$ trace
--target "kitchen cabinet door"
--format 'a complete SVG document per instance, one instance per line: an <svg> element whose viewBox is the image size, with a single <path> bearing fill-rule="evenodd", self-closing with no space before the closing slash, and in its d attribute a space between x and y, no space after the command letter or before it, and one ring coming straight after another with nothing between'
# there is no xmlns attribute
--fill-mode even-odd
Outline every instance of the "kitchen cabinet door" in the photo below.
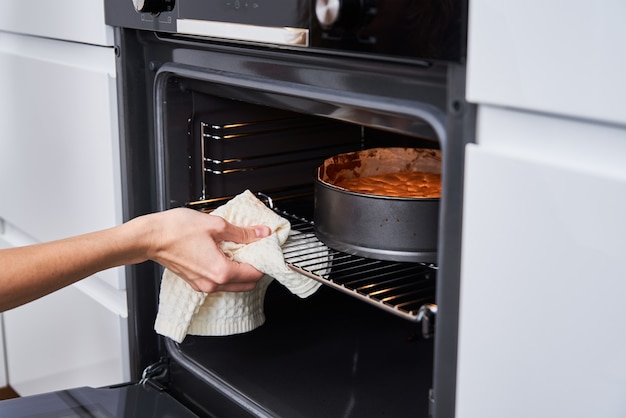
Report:
<svg viewBox="0 0 626 418"><path fill-rule="evenodd" d="M0 32L0 222L3 226L0 237L9 246L28 245L112 227L122 222L120 173L115 80L115 56L112 48ZM3 314L8 382L22 395L85 385L101 386L126 381L129 374L127 316L124 269L118 268L101 272L63 290Z"/></svg>
<svg viewBox="0 0 626 418"><path fill-rule="evenodd" d="M608 125L595 124L482 106L479 110L477 144L468 145L466 157L466 179L464 204L457 399L457 418L490 417L522 418L585 417L617 418L626 416L626 358L625 354L626 295L626 166L622 163L626 152L626 130Z"/></svg>
<svg viewBox="0 0 626 418"><path fill-rule="evenodd" d="M127 320L98 303L74 286L70 286L30 303L4 313L5 339L8 377L11 387L23 396L83 386L100 387L117 384L129 381L128 350L128 341L120 336L127 335Z"/></svg>
<svg viewBox="0 0 626 418"><path fill-rule="evenodd" d="M494 105L520 108L622 124L626 123L626 107L622 104L626 93L623 70L626 66L625 27L626 3L622 0L606 0L595 2L583 0L570 0L566 2L535 0L471 0L469 6L467 91L469 101Z"/></svg>
<svg viewBox="0 0 626 418"><path fill-rule="evenodd" d="M113 29L104 24L104 5L103 0L2 0L2 13L0 13L0 30L11 32L78 42L96 45L113 45Z"/></svg>
<svg viewBox="0 0 626 418"><path fill-rule="evenodd" d="M0 33L0 122L2 136L0 140L0 218L36 241L48 241L111 227L121 222L121 189L115 83L115 58L113 49L60 41ZM120 268L98 274L102 279L115 288L125 287Z"/></svg>

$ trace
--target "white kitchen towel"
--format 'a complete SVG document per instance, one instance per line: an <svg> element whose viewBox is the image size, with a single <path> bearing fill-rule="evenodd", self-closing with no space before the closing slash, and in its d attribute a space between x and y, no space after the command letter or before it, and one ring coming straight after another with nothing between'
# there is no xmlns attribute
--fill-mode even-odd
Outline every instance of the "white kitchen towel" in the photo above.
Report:
<svg viewBox="0 0 626 418"><path fill-rule="evenodd" d="M282 247L292 232L290 222L270 209L247 190L213 211L209 216L220 216L237 226L268 225L272 231L272 235L249 244L241 244L230 242L223 242L219 245L226 255L235 261L249 263L265 274L254 290L247 292L218 292L209 294L195 291L183 280L167 269L164 272L161 284L158 312L155 323L155 330L160 334L168 337L177 342L181 342L187 335L229 335L251 331L264 323L263 303L266 290L271 281L275 279L296 295L303 298L310 296L320 287L321 283L292 270L285 262ZM307 234L301 252L304 253L309 246L319 252L320 247L324 248L323 257L326 270L330 270L330 251L312 234Z"/></svg>

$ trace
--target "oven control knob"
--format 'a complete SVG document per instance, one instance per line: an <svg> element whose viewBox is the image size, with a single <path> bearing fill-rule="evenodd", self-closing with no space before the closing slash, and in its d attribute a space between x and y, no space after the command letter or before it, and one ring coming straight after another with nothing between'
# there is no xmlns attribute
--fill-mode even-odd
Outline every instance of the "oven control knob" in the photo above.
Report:
<svg viewBox="0 0 626 418"><path fill-rule="evenodd" d="M167 12L172 10L174 6L175 0L132 0L135 8L138 12L151 13L156 13Z"/></svg>
<svg viewBox="0 0 626 418"><path fill-rule="evenodd" d="M316 16L321 25L326 28L335 27L342 27L349 28L361 25L366 24L376 12L376 0L316 0Z"/></svg>
<svg viewBox="0 0 626 418"><path fill-rule="evenodd" d="M341 0L316 0L316 15L320 24L324 27L329 27L334 25L339 19L341 4Z"/></svg>

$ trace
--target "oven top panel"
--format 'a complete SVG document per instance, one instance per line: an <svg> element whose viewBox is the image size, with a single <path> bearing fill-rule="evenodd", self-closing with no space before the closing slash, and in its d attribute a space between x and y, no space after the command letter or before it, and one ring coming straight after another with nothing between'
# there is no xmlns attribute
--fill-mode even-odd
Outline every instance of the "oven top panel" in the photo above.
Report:
<svg viewBox="0 0 626 418"><path fill-rule="evenodd" d="M467 0L293 0L287 2L283 0L105 0L106 24L124 28L140 29L226 42L239 42L299 49L306 51L327 52L385 57L456 62L464 61L467 13Z"/></svg>

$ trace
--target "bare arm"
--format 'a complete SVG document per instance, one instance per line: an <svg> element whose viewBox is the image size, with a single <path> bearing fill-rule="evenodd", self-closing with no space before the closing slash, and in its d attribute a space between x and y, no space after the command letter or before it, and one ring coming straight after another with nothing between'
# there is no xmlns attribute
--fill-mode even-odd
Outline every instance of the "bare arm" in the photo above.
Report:
<svg viewBox="0 0 626 418"><path fill-rule="evenodd" d="M208 215L189 209L176 209L139 217L124 224L105 230L37 245L0 250L0 312L10 309L43 296L107 268L153 260L168 268L185 280L195 289L206 292L223 291L243 291L253 289L262 274L250 265L237 263L227 259L218 246L219 241L232 241L247 244L269 234L270 230L265 226L243 228L237 227L216 216Z"/></svg>

